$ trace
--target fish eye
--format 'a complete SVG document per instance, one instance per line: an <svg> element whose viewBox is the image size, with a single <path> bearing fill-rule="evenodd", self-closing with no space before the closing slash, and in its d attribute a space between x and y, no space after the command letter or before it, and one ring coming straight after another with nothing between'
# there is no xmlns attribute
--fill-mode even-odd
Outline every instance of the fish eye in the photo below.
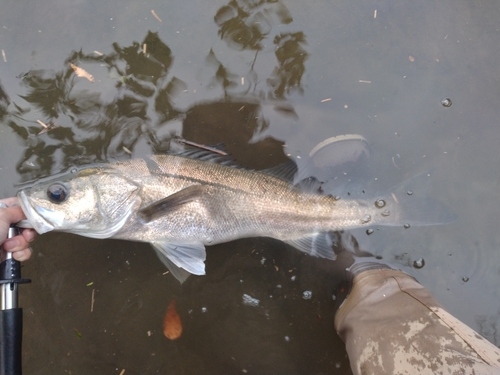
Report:
<svg viewBox="0 0 500 375"><path fill-rule="evenodd" d="M50 200L55 203L61 203L65 201L69 195L69 189L63 184L58 182L49 186L47 190L47 195Z"/></svg>

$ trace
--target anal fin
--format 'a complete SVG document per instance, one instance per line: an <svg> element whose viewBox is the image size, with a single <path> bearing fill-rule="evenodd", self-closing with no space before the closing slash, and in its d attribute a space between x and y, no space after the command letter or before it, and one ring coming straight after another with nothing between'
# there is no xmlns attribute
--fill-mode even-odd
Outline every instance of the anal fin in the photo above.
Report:
<svg viewBox="0 0 500 375"><path fill-rule="evenodd" d="M326 259L335 260L337 256L336 255L335 250L338 244L338 240L337 235L333 232L320 233L316 233L309 236L303 237L297 239L284 241L287 243L301 251L306 253L312 256L326 258Z"/></svg>

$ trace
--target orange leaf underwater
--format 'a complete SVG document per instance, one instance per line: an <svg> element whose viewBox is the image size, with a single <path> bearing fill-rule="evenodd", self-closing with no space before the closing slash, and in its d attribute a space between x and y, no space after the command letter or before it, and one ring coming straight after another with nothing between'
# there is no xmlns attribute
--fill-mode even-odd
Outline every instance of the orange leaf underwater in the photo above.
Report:
<svg viewBox="0 0 500 375"><path fill-rule="evenodd" d="M174 340L180 337L182 333L182 325L180 317L176 310L176 301L172 300L169 305L165 314L163 325L163 332L166 337L171 340Z"/></svg>

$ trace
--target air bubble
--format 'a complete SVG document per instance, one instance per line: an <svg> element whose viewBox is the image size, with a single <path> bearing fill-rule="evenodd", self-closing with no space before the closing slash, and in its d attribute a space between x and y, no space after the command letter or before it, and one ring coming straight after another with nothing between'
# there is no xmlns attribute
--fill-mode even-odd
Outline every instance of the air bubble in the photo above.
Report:
<svg viewBox="0 0 500 375"><path fill-rule="evenodd" d="M305 300L310 300L312 297L312 291L304 291L302 297Z"/></svg>
<svg viewBox="0 0 500 375"><path fill-rule="evenodd" d="M410 227L410 225L411 224L408 223L404 224L404 228L407 229L411 228Z"/></svg>
<svg viewBox="0 0 500 375"><path fill-rule="evenodd" d="M469 277L464 276L463 278L462 276L462 281L464 282L468 282L469 281Z"/></svg>
<svg viewBox="0 0 500 375"><path fill-rule="evenodd" d="M441 100L441 104L445 107L450 107L452 104L452 102L450 98L444 98Z"/></svg>
<svg viewBox="0 0 500 375"><path fill-rule="evenodd" d="M416 260L413 263L413 267L417 269L420 269L424 267L425 266L425 262L423 258L420 258Z"/></svg>
<svg viewBox="0 0 500 375"><path fill-rule="evenodd" d="M375 205L377 208L381 208L385 207L386 203L383 199L379 199L375 201Z"/></svg>
<svg viewBox="0 0 500 375"><path fill-rule="evenodd" d="M370 234L374 233L374 229L367 229L366 232L367 235L372 235Z"/></svg>
<svg viewBox="0 0 500 375"><path fill-rule="evenodd" d="M408 192L407 190L407 195L411 196L412 194L413 196L413 191L409 190Z"/></svg>
<svg viewBox="0 0 500 375"><path fill-rule="evenodd" d="M383 211L381 215L385 217L391 216L390 215L390 211L388 210L384 210L386 211Z"/></svg>
<svg viewBox="0 0 500 375"><path fill-rule="evenodd" d="M369 215L365 215L360 221L361 224L366 224L370 222L371 220L371 216Z"/></svg>

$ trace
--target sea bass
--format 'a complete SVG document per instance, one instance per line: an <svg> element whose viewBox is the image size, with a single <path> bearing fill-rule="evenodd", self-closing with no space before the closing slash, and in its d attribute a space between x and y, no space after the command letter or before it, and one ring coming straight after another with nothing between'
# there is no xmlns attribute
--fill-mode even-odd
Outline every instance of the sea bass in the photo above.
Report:
<svg viewBox="0 0 500 375"><path fill-rule="evenodd" d="M162 254L164 262L178 279L183 280L190 274L204 275L205 246L248 237L270 237L281 240L313 256L336 259L329 232L369 226L414 224L427 225L448 222L447 214L440 212L441 206L426 198L422 199L407 194L412 183L395 187L381 196L359 199L342 199L323 193L314 179L307 179L297 184L292 183L293 168L284 166L262 171L245 170L227 164L223 157L206 152L199 152L195 155L159 155L75 169L65 175L50 178L23 189L18 194L20 204L30 223L39 234L51 231L63 231L94 238L110 238L149 242ZM429 180L427 175L416 178Z"/></svg>

